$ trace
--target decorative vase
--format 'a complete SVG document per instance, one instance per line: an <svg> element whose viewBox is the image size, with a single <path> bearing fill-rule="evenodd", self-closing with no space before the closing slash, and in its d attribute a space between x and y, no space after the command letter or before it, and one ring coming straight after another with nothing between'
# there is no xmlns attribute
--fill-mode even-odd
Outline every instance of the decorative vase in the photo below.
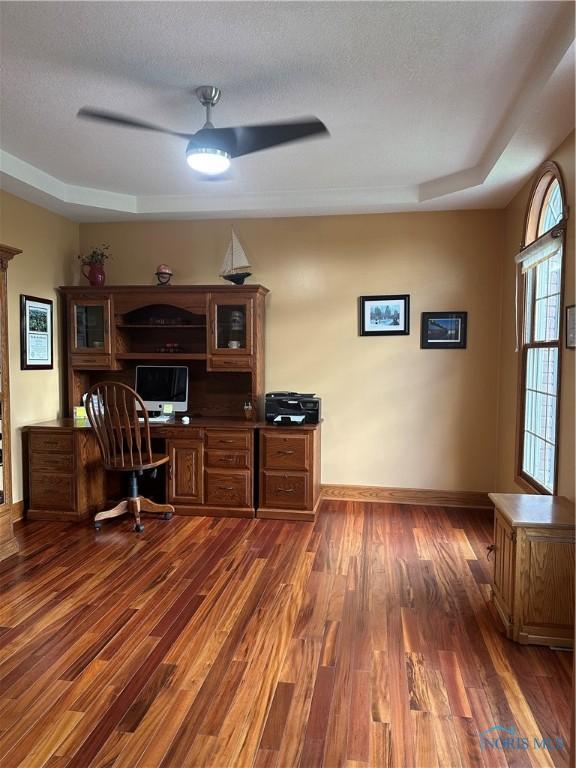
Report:
<svg viewBox="0 0 576 768"><path fill-rule="evenodd" d="M105 273L103 264L99 263L93 263L88 265L84 265L82 269L82 273L87 279L92 287L96 287L103 286L105 282ZM86 267L88 267L88 271L86 271Z"/></svg>

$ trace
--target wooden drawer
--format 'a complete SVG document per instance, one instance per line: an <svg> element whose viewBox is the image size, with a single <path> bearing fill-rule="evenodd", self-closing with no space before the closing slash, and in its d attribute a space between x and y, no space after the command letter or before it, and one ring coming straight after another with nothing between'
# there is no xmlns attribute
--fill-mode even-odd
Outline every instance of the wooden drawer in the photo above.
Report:
<svg viewBox="0 0 576 768"><path fill-rule="evenodd" d="M231 452L216 450L207 450L205 453L205 463L207 467L219 468L246 469L250 468L249 453L245 451Z"/></svg>
<svg viewBox="0 0 576 768"><path fill-rule="evenodd" d="M245 471L231 472L223 472L216 470L211 470L207 469L205 472L205 501L206 505L240 507L248 507L252 506L250 490L250 473Z"/></svg>
<svg viewBox="0 0 576 768"><path fill-rule="evenodd" d="M226 451L233 450L245 450L251 447L251 430L229 430L227 431L210 429L206 431L206 448L222 450Z"/></svg>
<svg viewBox="0 0 576 768"><path fill-rule="evenodd" d="M269 432L262 432L262 447L263 469L300 470L305 471L309 470L309 439L307 434L296 434L288 435L284 433L276 434Z"/></svg>
<svg viewBox="0 0 576 768"><path fill-rule="evenodd" d="M71 432L64 432L54 429L55 430L38 431L32 430L30 434L30 449L31 453L41 453L58 452L62 453L66 452L72 454L73 448L73 436Z"/></svg>
<svg viewBox="0 0 576 768"><path fill-rule="evenodd" d="M111 369L112 365L111 356L104 354L85 354L75 353L71 355L71 364L73 369L84 369L88 370L99 369Z"/></svg>
<svg viewBox="0 0 576 768"><path fill-rule="evenodd" d="M236 371L248 371L252 370L253 364L253 359L249 356L225 356L219 357L217 355L210 357L209 362L210 370L215 371L233 370Z"/></svg>
<svg viewBox="0 0 576 768"><path fill-rule="evenodd" d="M262 476L262 502L264 507L279 508L306 508L308 504L308 490L309 478L307 473L284 473L263 471Z"/></svg>
<svg viewBox="0 0 576 768"><path fill-rule="evenodd" d="M44 471L50 471L56 474L71 474L73 471L73 457L71 453L46 453L32 452L30 459L31 472Z"/></svg>
<svg viewBox="0 0 576 768"><path fill-rule="evenodd" d="M195 440L202 440L204 436L204 431L202 428L184 427L179 423L173 426L161 426L156 423L150 423L151 437L153 438L159 438Z"/></svg>
<svg viewBox="0 0 576 768"><path fill-rule="evenodd" d="M40 472L36 472L31 474L30 483L30 506L34 508L50 510L74 510L74 477L69 475L56 475Z"/></svg>

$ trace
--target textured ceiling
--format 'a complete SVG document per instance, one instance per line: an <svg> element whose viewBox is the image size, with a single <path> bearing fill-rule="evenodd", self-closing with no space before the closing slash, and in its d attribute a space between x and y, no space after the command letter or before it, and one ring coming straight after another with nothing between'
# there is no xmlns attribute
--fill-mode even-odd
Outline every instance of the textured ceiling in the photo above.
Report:
<svg viewBox="0 0 576 768"><path fill-rule="evenodd" d="M3 187L80 219L160 215L249 215L496 206L504 204L538 163L572 130L574 123L574 4L543 2L80 2L3 3L2 7L0 144ZM85 104L125 113L179 130L194 131L202 125L204 113L192 93L195 86L208 83L220 86L224 94L212 117L218 127L316 114L329 126L331 136L236 159L230 180L214 182L199 180L185 164L185 141L173 137L76 120L76 111Z"/></svg>

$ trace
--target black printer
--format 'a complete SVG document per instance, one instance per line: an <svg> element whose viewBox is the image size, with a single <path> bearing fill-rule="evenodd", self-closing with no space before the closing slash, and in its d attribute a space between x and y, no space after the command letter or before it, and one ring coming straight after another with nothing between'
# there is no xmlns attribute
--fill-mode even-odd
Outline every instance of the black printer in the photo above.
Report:
<svg viewBox="0 0 576 768"><path fill-rule="evenodd" d="M265 420L270 423L298 425L304 423L318 424L321 417L321 399L311 394L301 394L294 392L284 392L268 392L265 397Z"/></svg>

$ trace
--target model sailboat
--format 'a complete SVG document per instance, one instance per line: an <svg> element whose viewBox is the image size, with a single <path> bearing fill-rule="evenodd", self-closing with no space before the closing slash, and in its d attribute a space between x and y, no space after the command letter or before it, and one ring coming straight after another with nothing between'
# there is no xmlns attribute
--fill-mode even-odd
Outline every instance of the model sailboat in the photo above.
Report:
<svg viewBox="0 0 576 768"><path fill-rule="evenodd" d="M223 278L237 285L242 285L247 277L251 276L251 266L248 261L247 257L242 246L233 230L232 231L231 240L229 245L219 274Z"/></svg>

